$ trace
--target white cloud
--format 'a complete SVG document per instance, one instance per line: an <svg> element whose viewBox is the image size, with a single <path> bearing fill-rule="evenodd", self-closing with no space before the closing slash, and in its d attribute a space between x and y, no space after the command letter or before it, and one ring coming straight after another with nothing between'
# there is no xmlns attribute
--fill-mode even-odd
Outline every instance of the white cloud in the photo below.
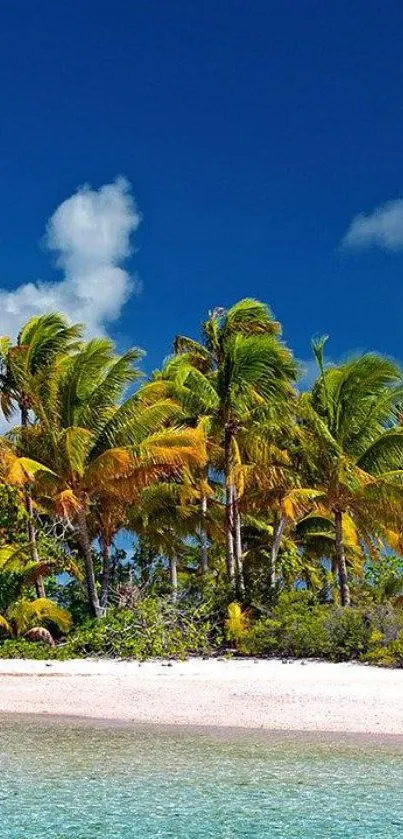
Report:
<svg viewBox="0 0 403 839"><path fill-rule="evenodd" d="M403 249L403 199L396 199L388 202L378 207L369 215L359 214L353 220L342 242L345 247L362 248L377 246L389 251L397 251Z"/></svg>
<svg viewBox="0 0 403 839"><path fill-rule="evenodd" d="M119 178L113 183L104 185L98 191L86 186L81 188L57 208L47 225L46 246L57 253L57 264L64 274L62 280L53 283L33 282L22 285L11 291L0 289L0 333L15 336L22 323L32 315L50 311L62 311L73 321L84 322L88 334L103 333L109 322L117 319L125 302L136 287L136 282L121 265L131 252L130 238L141 222L141 216L131 195L130 186L125 179Z"/></svg>

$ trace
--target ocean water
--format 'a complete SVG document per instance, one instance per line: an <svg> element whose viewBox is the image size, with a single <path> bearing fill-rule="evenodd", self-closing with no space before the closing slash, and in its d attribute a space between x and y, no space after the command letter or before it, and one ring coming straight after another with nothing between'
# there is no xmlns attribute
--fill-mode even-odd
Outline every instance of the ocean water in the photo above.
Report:
<svg viewBox="0 0 403 839"><path fill-rule="evenodd" d="M151 839L299 839L323 839L355 837L392 839L403 835L403 745L347 741L330 743L302 737L206 732L148 730L83 723L47 722L13 718L0 720L0 839Z"/></svg>

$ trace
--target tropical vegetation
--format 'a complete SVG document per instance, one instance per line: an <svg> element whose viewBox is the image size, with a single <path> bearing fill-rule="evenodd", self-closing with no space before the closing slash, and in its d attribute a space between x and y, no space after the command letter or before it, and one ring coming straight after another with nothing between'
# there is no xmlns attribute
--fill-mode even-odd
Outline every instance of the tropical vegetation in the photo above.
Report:
<svg viewBox="0 0 403 839"><path fill-rule="evenodd" d="M137 346L120 353L108 337L85 338L85 325L71 324L61 312L32 317L22 328L15 342L7 336L0 339L0 401L5 430L0 440L0 655L49 656L104 655L135 657L211 654L311 656L339 659L354 657L384 664L403 664L403 372L397 362L376 352L361 353L332 365L325 360L326 337L311 342L317 373L310 387L304 387L302 368L282 338L281 327L266 304L247 298L229 308L210 311L197 337L175 336L170 356L147 378L141 371L142 352Z"/></svg>

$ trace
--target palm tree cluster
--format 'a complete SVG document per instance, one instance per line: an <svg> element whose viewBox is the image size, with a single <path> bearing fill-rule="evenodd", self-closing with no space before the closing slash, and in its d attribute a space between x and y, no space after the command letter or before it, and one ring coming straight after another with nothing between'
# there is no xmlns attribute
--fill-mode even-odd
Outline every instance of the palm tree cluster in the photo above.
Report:
<svg viewBox="0 0 403 839"><path fill-rule="evenodd" d="M178 335L162 368L143 381L139 366L143 352L135 347L120 355L109 338L83 339L83 327L56 313L33 317L21 330L15 344L7 337L0 339L0 384L2 412L11 425L0 444L0 481L14 492L24 512L25 539L19 544L0 545L0 574L17 573L21 584L0 621L2 631L36 637L42 621L65 631L69 624L68 615L46 596L46 577L63 571L75 576L86 593L89 614L99 619L116 599L115 558L121 532L132 533L138 555L149 555L166 569L166 592L174 601L194 578L227 587L229 601L270 601L282 587L308 587L346 607L351 603L351 582L359 579L369 558L381 563L389 548L402 552L403 475L402 371L396 362L375 353L364 353L335 366L324 363L325 338L312 342L318 375L309 392L297 387L301 372L268 306L253 299L243 299L227 310L214 309L203 324L200 340ZM60 535L63 551L57 561L47 555L44 531Z"/></svg>

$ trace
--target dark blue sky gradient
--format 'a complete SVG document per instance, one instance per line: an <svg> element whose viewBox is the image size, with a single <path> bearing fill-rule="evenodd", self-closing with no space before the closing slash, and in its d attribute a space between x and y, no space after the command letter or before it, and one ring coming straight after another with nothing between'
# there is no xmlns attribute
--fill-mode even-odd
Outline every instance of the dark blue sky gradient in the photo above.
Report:
<svg viewBox="0 0 403 839"><path fill-rule="evenodd" d="M0 281L8 289L33 278L54 279L58 276L50 255L39 246L47 219L58 204L85 181L96 187L123 173L130 181L144 220L136 239L138 250L131 263L143 281L143 292L128 303L113 332L123 345L138 343L148 350L147 368L159 365L177 331L197 335L198 325L210 307L227 305L248 294L268 301L284 325L285 336L300 358L308 357L311 334L330 332L329 353L336 358L350 349L374 348L401 357L403 253L393 255L374 250L352 254L340 253L339 243L353 216L403 194L403 6L398 0L325 3L296 0L273 2L269 0L145 0L3 0L0 6L1 181L0 230Z"/></svg>

